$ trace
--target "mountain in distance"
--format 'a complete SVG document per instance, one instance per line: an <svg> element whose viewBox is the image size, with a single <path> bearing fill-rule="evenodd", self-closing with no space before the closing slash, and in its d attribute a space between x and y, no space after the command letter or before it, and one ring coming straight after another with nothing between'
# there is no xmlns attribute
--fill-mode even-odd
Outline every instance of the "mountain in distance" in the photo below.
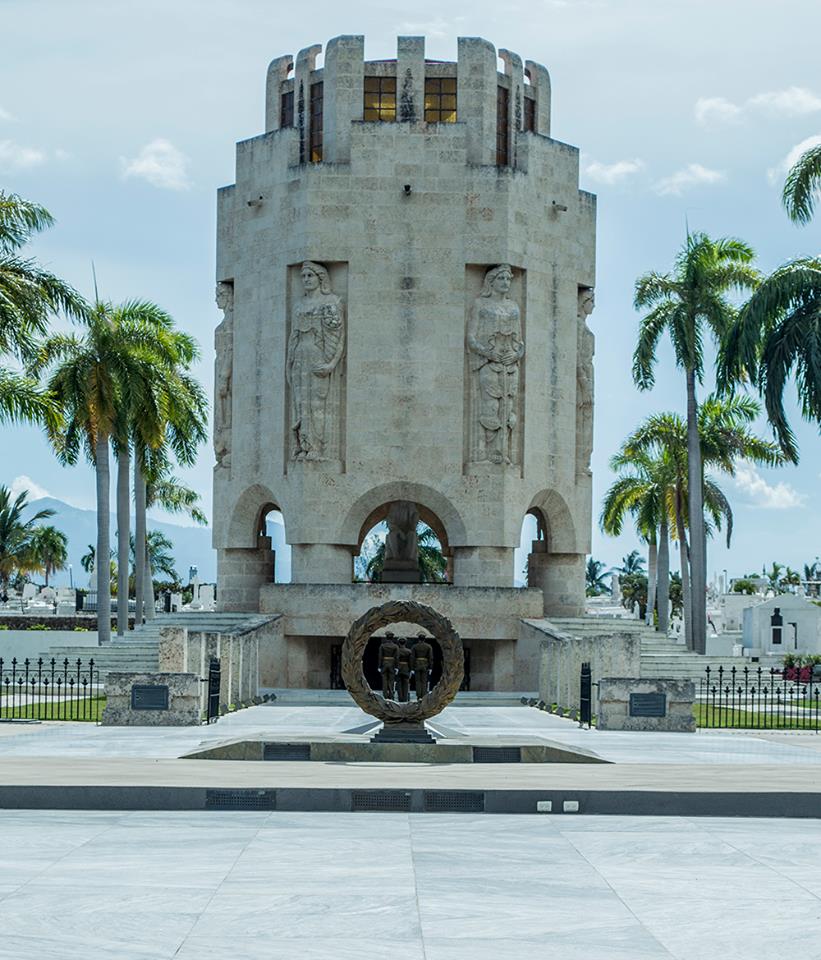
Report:
<svg viewBox="0 0 821 960"><path fill-rule="evenodd" d="M25 518L43 509L55 510L54 516L41 523L55 526L68 537L68 560L66 568L49 580L56 586L68 586L70 582L69 563L72 567L74 587L88 587L90 577L81 567L81 559L88 551L88 546L96 544L96 511L78 508L52 497L43 497L29 503L24 514ZM189 568L196 565L200 582L214 582L216 578L216 552L211 545L211 527L187 526L156 520L149 515L147 523L148 528L160 530L171 542L175 568L183 585L188 582ZM272 546L276 553L276 582L290 582L291 568L290 548L285 542L283 524L268 520L267 531L272 540ZM111 513L111 548L116 551L116 515ZM132 532L135 519L131 517Z"/></svg>

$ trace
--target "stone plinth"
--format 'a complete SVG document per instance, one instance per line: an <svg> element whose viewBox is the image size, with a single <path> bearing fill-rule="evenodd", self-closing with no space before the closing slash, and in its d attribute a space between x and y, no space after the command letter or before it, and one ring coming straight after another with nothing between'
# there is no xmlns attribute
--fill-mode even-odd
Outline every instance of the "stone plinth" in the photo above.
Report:
<svg viewBox="0 0 821 960"><path fill-rule="evenodd" d="M121 672L108 674L105 682L106 706L102 716L102 725L135 726L185 726L201 724L200 691L202 684L198 675L189 673L147 673ZM148 703L166 701L167 706L157 709L141 709L136 705L141 700ZM134 687L138 688L143 697L134 697Z"/></svg>
<svg viewBox="0 0 821 960"><path fill-rule="evenodd" d="M604 678L599 683L599 698L597 727L601 730L656 731L671 732L695 732L696 727L693 712L695 689L694 681L673 679Z"/></svg>

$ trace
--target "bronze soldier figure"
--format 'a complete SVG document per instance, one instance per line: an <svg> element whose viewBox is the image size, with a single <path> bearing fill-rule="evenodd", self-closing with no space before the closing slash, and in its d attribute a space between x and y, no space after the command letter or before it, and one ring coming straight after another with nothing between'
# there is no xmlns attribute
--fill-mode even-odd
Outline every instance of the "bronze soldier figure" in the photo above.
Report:
<svg viewBox="0 0 821 960"><path fill-rule="evenodd" d="M410 682L412 650L406 645L405 637L398 638L397 655L397 676L398 690L396 699L400 702L408 702L410 698L409 688Z"/></svg>
<svg viewBox="0 0 821 960"><path fill-rule="evenodd" d="M379 667L382 678L382 694L385 699L395 699L395 682L397 651L398 649L394 633L387 632L380 645L379 658Z"/></svg>
<svg viewBox="0 0 821 960"><path fill-rule="evenodd" d="M414 674L416 697L420 700L428 693L433 654L433 649L425 634L419 633L412 650L412 663Z"/></svg>

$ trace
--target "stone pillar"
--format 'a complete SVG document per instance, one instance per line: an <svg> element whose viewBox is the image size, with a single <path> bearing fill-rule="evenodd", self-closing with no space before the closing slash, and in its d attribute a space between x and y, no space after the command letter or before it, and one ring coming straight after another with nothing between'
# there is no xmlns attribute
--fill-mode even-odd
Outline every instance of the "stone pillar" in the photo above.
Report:
<svg viewBox="0 0 821 960"><path fill-rule="evenodd" d="M580 554L569 554L547 553L540 555L545 559L538 561L541 567L542 585L544 597L544 612L546 616L557 616L570 617L583 616L585 609L585 578L584 574L585 556Z"/></svg>
<svg viewBox="0 0 821 960"><path fill-rule="evenodd" d="M268 68L266 80L265 113L265 132L271 132L280 129L281 111L281 87L294 65L293 56L289 54L272 60Z"/></svg>
<svg viewBox="0 0 821 960"><path fill-rule="evenodd" d="M316 59L322 49L321 44L316 44L302 50L298 53L295 67L294 86L294 123L298 133L299 163L307 163L310 159L309 129L310 125L310 74L315 68Z"/></svg>
<svg viewBox="0 0 821 960"><path fill-rule="evenodd" d="M292 544L291 577L293 583L338 584L342 583L349 584L353 579L353 565L351 548L341 544Z"/></svg>
<svg viewBox="0 0 821 960"><path fill-rule="evenodd" d="M424 120L425 45L425 37L399 37L397 49L397 119L401 122L414 122Z"/></svg>
<svg viewBox="0 0 821 960"><path fill-rule="evenodd" d="M530 81L531 87L536 94L535 117L535 132L543 136L549 137L551 128L551 83L549 73L543 65L527 60L525 64L525 70Z"/></svg>
<svg viewBox="0 0 821 960"><path fill-rule="evenodd" d="M496 149L497 69L497 58L494 46L484 39L469 37L458 38L457 111L457 120L467 123L468 142L467 155L468 164L495 165Z"/></svg>
<svg viewBox="0 0 821 960"><path fill-rule="evenodd" d="M514 168L519 167L518 158L518 134L523 129L524 115L524 70L521 58L516 53L503 49L499 49L499 56L504 62L506 75L510 80L508 125L509 133L509 167Z"/></svg>
<svg viewBox="0 0 821 960"><path fill-rule="evenodd" d="M364 36L341 36L330 40L326 46L324 69L323 136L323 162L350 163L351 122L363 120L364 98Z"/></svg>
<svg viewBox="0 0 821 960"><path fill-rule="evenodd" d="M503 547L453 547L454 559L453 563L454 573L453 582L455 586L513 587L513 548Z"/></svg>
<svg viewBox="0 0 821 960"><path fill-rule="evenodd" d="M225 548L218 550L218 592L216 606L217 611L259 612L259 589L263 584L273 582L275 553L271 548L271 538L260 536L258 548Z"/></svg>

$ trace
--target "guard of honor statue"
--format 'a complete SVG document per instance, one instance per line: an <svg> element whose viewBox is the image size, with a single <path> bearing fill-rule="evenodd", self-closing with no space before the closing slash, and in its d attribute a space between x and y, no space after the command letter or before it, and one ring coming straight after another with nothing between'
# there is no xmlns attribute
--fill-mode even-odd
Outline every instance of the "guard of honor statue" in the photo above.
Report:
<svg viewBox="0 0 821 960"><path fill-rule="evenodd" d="M382 678L382 692L384 698L404 702L410 701L410 686L412 676L417 700L421 699L428 693L433 662L433 648L425 634L419 633L412 646L408 646L408 638L396 637L392 632L387 632L380 645L379 667Z"/></svg>

